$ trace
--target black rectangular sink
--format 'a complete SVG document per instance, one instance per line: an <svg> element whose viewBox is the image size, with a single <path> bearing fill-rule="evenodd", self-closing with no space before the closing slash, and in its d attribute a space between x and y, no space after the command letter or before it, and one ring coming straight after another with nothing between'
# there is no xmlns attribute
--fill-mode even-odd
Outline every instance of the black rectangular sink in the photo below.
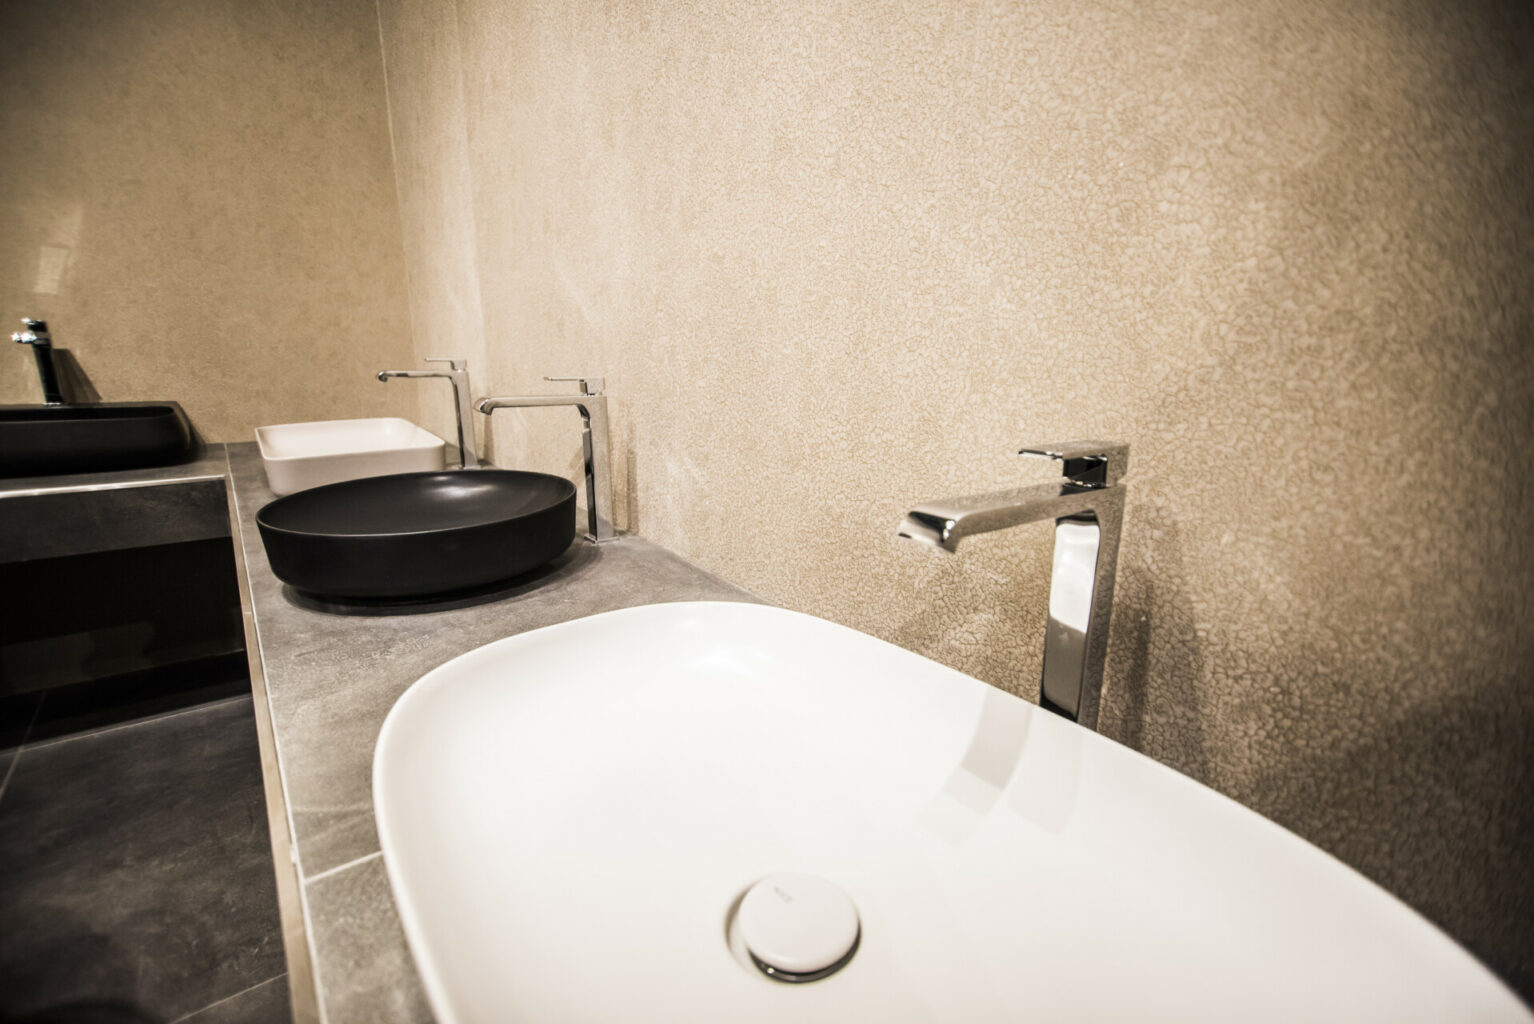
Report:
<svg viewBox="0 0 1534 1024"><path fill-rule="evenodd" d="M0 406L0 478L123 470L175 464L185 460L193 451L193 437L186 415L177 402Z"/></svg>

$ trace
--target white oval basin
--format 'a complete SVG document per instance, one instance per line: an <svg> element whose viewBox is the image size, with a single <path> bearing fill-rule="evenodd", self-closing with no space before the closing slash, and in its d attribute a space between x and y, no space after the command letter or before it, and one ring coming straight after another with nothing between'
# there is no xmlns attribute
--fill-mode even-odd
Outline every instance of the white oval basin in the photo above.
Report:
<svg viewBox="0 0 1534 1024"><path fill-rule="evenodd" d="M517 635L463 655L421 678L391 710L374 755L374 798L384 857L408 939L439 1022L706 1022L1275 1021L1529 1021L1534 1018L1490 973L1433 926L1371 882L1268 820L1143 756L964 675L866 635L808 616L758 605L693 602L627 609ZM861 923L860 947L839 973L805 984L781 984L760 972L727 941L727 923L746 889L774 872L799 872L830 881L853 900Z"/></svg>

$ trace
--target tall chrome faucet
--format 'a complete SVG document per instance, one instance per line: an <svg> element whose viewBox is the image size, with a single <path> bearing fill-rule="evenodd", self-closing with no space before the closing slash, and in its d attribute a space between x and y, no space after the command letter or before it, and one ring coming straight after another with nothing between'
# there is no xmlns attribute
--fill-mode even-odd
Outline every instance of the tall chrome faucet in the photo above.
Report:
<svg viewBox="0 0 1534 1024"><path fill-rule="evenodd" d="M387 370L377 372L378 381L385 382L392 377L409 378L442 377L452 381L456 400L457 440L460 453L460 467L464 469L480 468L474 448L474 437L470 410L471 398L466 359L428 358L426 362L449 363L449 370Z"/></svg>
<svg viewBox="0 0 1534 1024"><path fill-rule="evenodd" d="M22 321L26 331L12 333L12 342L31 345L39 375L45 403L49 405L60 405L64 403L52 354L51 337L46 322L24 317Z"/></svg>
<svg viewBox="0 0 1534 1024"><path fill-rule="evenodd" d="M1128 445L1116 442L1075 441L1062 444L1020 448L1017 454L1061 461L1064 479L1022 488L924 503L907 513L897 535L953 554L964 537L1048 519L1055 520L1055 540L1039 704L1088 728L1096 729L1104 671L1116 566L1127 486L1120 482L1128 467Z"/></svg>
<svg viewBox="0 0 1534 1024"><path fill-rule="evenodd" d="M546 381L556 382L571 381L578 382L581 394L487 397L476 404L478 412L490 416L496 409L559 406L575 406L581 415L583 424L583 449L589 540L600 543L617 539L612 523L612 505L609 433L606 398L602 393L605 382L604 377L544 377Z"/></svg>

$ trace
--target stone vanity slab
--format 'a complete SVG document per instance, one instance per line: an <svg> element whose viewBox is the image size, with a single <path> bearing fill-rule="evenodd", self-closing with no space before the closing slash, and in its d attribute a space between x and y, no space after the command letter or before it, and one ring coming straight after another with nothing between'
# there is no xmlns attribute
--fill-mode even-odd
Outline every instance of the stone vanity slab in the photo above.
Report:
<svg viewBox="0 0 1534 1024"><path fill-rule="evenodd" d="M256 512L276 497L269 488L255 442L206 445L193 461L177 466L113 473L0 480L0 524L8 514L29 541L11 545L14 559L222 535L233 535L257 719L295 1023L411 1024L433 1020L402 931L382 862L371 801L371 764L378 732L394 701L421 675L460 654L506 636L619 608L666 601L717 600L755 601L755 597L634 536L599 546L581 538L552 564L510 586L475 598L394 608L329 606L300 595L273 576L255 523Z"/></svg>
<svg viewBox="0 0 1534 1024"><path fill-rule="evenodd" d="M255 444L228 444L228 472L244 573L243 588L254 630L251 673L263 680L303 917L302 935L312 961L318 1018L333 1024L431 1021L431 1014L405 943L381 860L371 801L371 763L378 732L395 700L421 675L460 654L506 636L623 607L666 601L756 599L659 547L633 536L599 546L580 538L553 564L508 588L472 600L398 608L325 606L293 591L271 573L255 522L256 511L275 497L268 487ZM295 1020L313 1019L295 983ZM290 944L298 932L284 921Z"/></svg>
<svg viewBox="0 0 1534 1024"><path fill-rule="evenodd" d="M0 562L17 562L230 536L230 526L224 498L227 457L223 443L202 446L190 461L170 466L125 471L0 479Z"/></svg>

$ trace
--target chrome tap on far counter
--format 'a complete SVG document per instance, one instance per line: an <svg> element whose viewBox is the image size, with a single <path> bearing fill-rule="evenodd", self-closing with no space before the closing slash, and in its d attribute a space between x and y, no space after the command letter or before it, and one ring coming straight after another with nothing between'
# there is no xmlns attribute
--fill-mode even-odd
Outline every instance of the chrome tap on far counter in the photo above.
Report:
<svg viewBox="0 0 1534 1024"><path fill-rule="evenodd" d="M53 357L51 338L46 322L30 318L23 318L22 322L26 330L21 332L14 332L11 337L12 342L31 346L38 371L45 404L52 405L63 405L64 401Z"/></svg>
<svg viewBox="0 0 1534 1024"><path fill-rule="evenodd" d="M428 358L424 362L448 363L448 370L385 370L377 372L377 378L381 383L393 378L417 378L438 377L450 379L454 390L460 465L462 469L479 469L479 462L474 449L475 444L471 411L471 396L466 359Z"/></svg>

